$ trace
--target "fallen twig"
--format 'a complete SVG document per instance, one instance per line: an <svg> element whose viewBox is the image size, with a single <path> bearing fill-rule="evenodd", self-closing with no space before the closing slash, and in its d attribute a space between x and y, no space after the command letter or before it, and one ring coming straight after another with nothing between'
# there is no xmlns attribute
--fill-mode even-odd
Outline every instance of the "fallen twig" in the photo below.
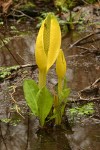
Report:
<svg viewBox="0 0 100 150"><path fill-rule="evenodd" d="M22 65L18 66L18 69L29 67L33 67L35 70L37 67L37 65L31 64L25 64L27 65Z"/></svg>
<svg viewBox="0 0 100 150"><path fill-rule="evenodd" d="M100 100L100 96L99 89L100 91L99 87L100 79L99 77L96 81L95 79L95 82L94 82L89 86L78 92L79 98L82 100L90 100L88 101L94 100L92 101L96 100Z"/></svg>
<svg viewBox="0 0 100 150"><path fill-rule="evenodd" d="M96 101L100 102L100 97L96 97L94 98L89 98L85 99L83 98L79 98L75 100L70 101L70 103L81 102L79 103L84 102L92 102Z"/></svg>
<svg viewBox="0 0 100 150"><path fill-rule="evenodd" d="M91 34L87 35L84 37L78 40L74 43L70 45L69 49L70 49L75 46L79 44L81 43L79 42L83 42L81 41L85 40L93 35L98 34L100 33L100 31L96 31L98 32L89 33Z"/></svg>
<svg viewBox="0 0 100 150"><path fill-rule="evenodd" d="M77 48L89 51L91 51L91 49L86 47L80 46L76 46ZM96 50L97 49L92 49L92 51Z"/></svg>
<svg viewBox="0 0 100 150"><path fill-rule="evenodd" d="M26 67L32 67L33 72L37 68L37 65L33 65L34 64L18 65L18 66L11 66L11 68L9 69L10 74L7 74L5 76L2 76L4 71L4 70L2 71L2 69L0 70L0 78L2 82L2 80L7 79L8 80L11 79L13 77L11 76L13 72L23 68L26 68ZM6 68L4 68L7 73ZM7 67L7 68L9 68ZM15 76L14 77L15 77Z"/></svg>
<svg viewBox="0 0 100 150"><path fill-rule="evenodd" d="M100 78L99 78L96 80L95 81L92 85L93 86L99 83L100 82Z"/></svg>
<svg viewBox="0 0 100 150"><path fill-rule="evenodd" d="M98 54L100 53L98 48L97 50L96 48L94 49L87 48L82 46L76 46L77 48L85 50L86 51L79 53L82 55L87 53L91 53Z"/></svg>
<svg viewBox="0 0 100 150"><path fill-rule="evenodd" d="M22 12L22 11L14 9L10 9L14 12L16 12L21 14L22 15L18 15L14 14L13 16L17 17L21 17L25 16L30 19L34 21L35 20L31 17Z"/></svg>

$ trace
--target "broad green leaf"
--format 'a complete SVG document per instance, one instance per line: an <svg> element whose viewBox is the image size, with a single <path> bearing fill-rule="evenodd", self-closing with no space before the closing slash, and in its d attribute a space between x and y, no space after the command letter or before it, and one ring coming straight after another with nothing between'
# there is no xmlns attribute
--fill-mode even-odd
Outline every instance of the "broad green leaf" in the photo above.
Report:
<svg viewBox="0 0 100 150"><path fill-rule="evenodd" d="M40 121L41 126L43 126L45 122L45 120L49 113L52 107L53 103L53 97L49 91L45 86L44 88L43 88L38 92L37 96L38 102L37 100L38 106L38 114Z"/></svg>
<svg viewBox="0 0 100 150"><path fill-rule="evenodd" d="M37 98L36 96L39 90L37 85L34 80L27 79L29 80L25 80L23 84L23 88L26 101L28 105L33 113L33 114L37 116L38 115L38 111Z"/></svg>

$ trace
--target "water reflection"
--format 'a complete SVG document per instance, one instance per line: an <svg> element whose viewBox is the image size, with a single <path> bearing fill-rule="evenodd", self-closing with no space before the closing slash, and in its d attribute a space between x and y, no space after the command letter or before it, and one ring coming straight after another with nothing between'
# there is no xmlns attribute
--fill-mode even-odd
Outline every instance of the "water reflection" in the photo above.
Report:
<svg viewBox="0 0 100 150"><path fill-rule="evenodd" d="M100 148L100 133L99 135L100 128L100 124L96 124L98 125L90 125L82 127L83 126L75 126L73 129L74 133L71 135L66 135L66 136L70 142L70 143L72 150L99 150Z"/></svg>
<svg viewBox="0 0 100 150"><path fill-rule="evenodd" d="M46 132L42 131L44 132L37 134L36 129L38 125L38 123L33 117L32 119L28 119L25 121L16 126L8 125L1 122L0 125L0 146L1 150L12 150L10 149L19 150L61 150L84 150L82 149L91 150L99 150L100 146L100 137L99 133L100 129L100 124L94 124L86 126L78 126L78 125L72 128L73 132L74 133L70 132L72 133L66 131L58 130Z"/></svg>
<svg viewBox="0 0 100 150"><path fill-rule="evenodd" d="M67 138L66 138L64 133L58 130L57 132L52 132L54 131L49 132L45 132L45 131L39 134L36 133L36 129L38 125L38 123L36 123L36 120L32 118L32 119L27 118L29 119L25 122L23 122L16 126L12 126L8 124L8 125L1 122L0 127L0 146L2 150L12 150L10 149L19 150L52 150L50 149L55 150L71 150L68 142Z"/></svg>
<svg viewBox="0 0 100 150"><path fill-rule="evenodd" d="M11 39L6 46L5 48L5 46L0 49L0 66L10 66L15 65L18 63L15 61L17 60L19 63L20 64L34 63L33 62L34 47L35 45L35 35L27 35L23 36L16 36ZM14 59L9 52L10 50L12 54L15 58L16 58L16 60L14 60Z"/></svg>
<svg viewBox="0 0 100 150"><path fill-rule="evenodd" d="M35 139L34 132L32 130L34 126L34 121L35 123L36 125L36 120L35 122L33 118L33 123L30 129L29 127L31 124L32 123L28 124L30 123L26 120L28 119L26 119L16 126L13 126L9 124L6 124L1 122L0 134L1 134L0 138L1 140L0 144L1 146L1 150L12 150L10 149L19 150L23 150L28 149L30 148L27 148L31 146L27 143L30 141L31 138L32 142L33 143Z"/></svg>

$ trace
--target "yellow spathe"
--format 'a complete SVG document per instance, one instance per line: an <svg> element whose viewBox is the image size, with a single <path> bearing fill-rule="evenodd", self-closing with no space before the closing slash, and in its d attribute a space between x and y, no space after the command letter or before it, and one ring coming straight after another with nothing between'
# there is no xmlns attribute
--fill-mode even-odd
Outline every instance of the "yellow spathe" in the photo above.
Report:
<svg viewBox="0 0 100 150"><path fill-rule="evenodd" d="M60 49L59 55L58 55L56 63L56 71L58 78L62 78L60 79L64 78L64 77L66 73L66 62L63 51Z"/></svg>
<svg viewBox="0 0 100 150"><path fill-rule="evenodd" d="M59 53L60 48L61 44L61 33L60 28L58 22L54 16L52 16L51 23L50 38L50 42L48 54L47 71L52 65L53 65L56 60Z"/></svg>
<svg viewBox="0 0 100 150"><path fill-rule="evenodd" d="M44 21L43 22L39 31L36 42L35 56L37 65L38 65L39 69L46 69L46 73L52 65L53 65L56 60L59 53L60 48L61 44L61 33L59 24L55 16L51 14L48 14L48 15Z"/></svg>
<svg viewBox="0 0 100 150"><path fill-rule="evenodd" d="M44 21L39 31L36 42L36 46L35 53L36 63L41 70L46 68L47 64L47 58L46 54L44 50L44 46L43 41L44 43L43 38L44 25Z"/></svg>

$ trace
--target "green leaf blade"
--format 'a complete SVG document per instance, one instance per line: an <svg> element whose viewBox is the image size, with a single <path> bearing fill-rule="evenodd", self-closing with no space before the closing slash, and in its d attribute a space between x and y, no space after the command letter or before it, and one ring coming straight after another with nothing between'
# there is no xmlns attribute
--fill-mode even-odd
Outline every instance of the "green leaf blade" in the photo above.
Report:
<svg viewBox="0 0 100 150"><path fill-rule="evenodd" d="M28 105L33 113L33 114L37 116L38 115L38 111L37 98L37 94L39 90L38 85L34 82L36 81L28 79L24 81L23 86L24 93L26 101Z"/></svg>
<svg viewBox="0 0 100 150"><path fill-rule="evenodd" d="M66 98L67 99L70 93L70 89L68 88L64 89L63 89L59 97L60 101L60 102L65 101L66 101L67 104Z"/></svg>
<svg viewBox="0 0 100 150"><path fill-rule="evenodd" d="M52 107L53 103L53 97L49 91L46 87L42 88L38 93L37 98L38 96L38 102L37 100L38 104L38 114L40 121L41 126L43 126L45 122L45 120L49 113Z"/></svg>

